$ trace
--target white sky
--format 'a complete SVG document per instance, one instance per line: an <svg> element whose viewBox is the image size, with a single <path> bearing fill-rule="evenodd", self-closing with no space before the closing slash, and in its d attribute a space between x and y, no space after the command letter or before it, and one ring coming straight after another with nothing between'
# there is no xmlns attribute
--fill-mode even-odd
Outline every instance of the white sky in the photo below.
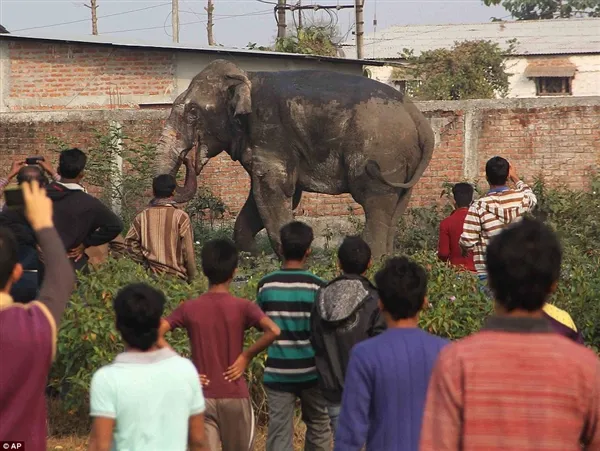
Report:
<svg viewBox="0 0 600 451"><path fill-rule="evenodd" d="M376 12L378 22L377 32L393 25L412 24L437 24L487 22L493 17L507 17L507 13L502 7L487 7L479 0L365 0L365 33L374 32L373 21ZM51 37L78 37L91 35L91 11L84 6L85 0L0 0L0 23L12 33ZM116 40L137 40L158 43L171 43L171 0L98 0L98 30L100 35L108 36ZM273 42L276 31L272 0L264 0L269 5L257 0L214 0L215 6L214 36L218 44L226 46L244 47L250 42L268 46ZM180 18L180 42L185 44L206 45L206 0L179 0ZM354 13L352 9L338 11L336 19L342 35L350 34L354 19ZM355 0L304 0L302 4L341 5L353 4ZM327 14L306 11L304 17L305 22L314 18L330 20ZM66 22L76 22L65 25L48 27L47 26ZM288 0L289 4L298 0ZM127 13L127 11L145 9Z"/></svg>

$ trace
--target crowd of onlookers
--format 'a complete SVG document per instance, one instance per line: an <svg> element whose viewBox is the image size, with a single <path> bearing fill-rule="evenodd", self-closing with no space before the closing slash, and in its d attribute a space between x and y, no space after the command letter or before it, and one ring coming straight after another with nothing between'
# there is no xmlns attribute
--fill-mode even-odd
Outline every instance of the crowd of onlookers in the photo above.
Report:
<svg viewBox="0 0 600 451"><path fill-rule="evenodd" d="M209 284L208 290L164 316L165 296L145 283L125 286L112 300L118 329L126 346L124 352L94 374L90 390L91 430L89 450L206 450L245 451L253 448L256 425L245 374L248 364L263 351L267 352L263 381L268 403L267 451L292 451L297 400L306 429L305 450L375 450L600 450L600 359L584 346L570 315L547 302L559 283L562 254L557 236L544 224L527 216L536 204L535 195L506 160L495 156L485 167L490 190L475 201L471 184L454 185L455 210L440 226L439 258L475 274L484 296L496 307L480 332L452 344L419 328L419 314L428 307L426 269L405 257L388 258L372 282L365 276L372 262L370 246L359 237L345 237L337 252L340 275L330 282L317 277L308 267L314 233L308 225L294 220L280 229L282 267L260 279L255 302L236 297L229 291L238 266L238 249L228 240L207 241L201 251L201 269ZM49 370L56 352L56 333L75 282L75 270L87 270L85 248L112 241L123 230L121 221L80 185L87 158L78 148L61 152L57 174L44 162L33 165L15 164L8 179L17 178L24 199L23 206L7 205L0 218L0 296L0 442L24 440L27 450L45 450L47 433L45 391ZM152 202L135 218L120 249L155 273L166 273L187 281L194 279L196 268L190 219L177 205L175 179L168 174L154 178ZM168 344L170 330L186 329L191 347L191 361L176 354ZM245 347L245 332L254 327L263 333ZM0 180L2 190L10 180Z"/></svg>

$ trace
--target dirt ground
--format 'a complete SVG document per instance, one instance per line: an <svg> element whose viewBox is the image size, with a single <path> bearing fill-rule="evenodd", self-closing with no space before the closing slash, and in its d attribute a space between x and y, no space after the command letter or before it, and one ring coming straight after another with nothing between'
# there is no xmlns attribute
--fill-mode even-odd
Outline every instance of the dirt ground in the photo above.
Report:
<svg viewBox="0 0 600 451"><path fill-rule="evenodd" d="M84 436L72 435L73 436L61 437L49 437L47 444L47 451L87 451L88 437ZM297 451L303 450L305 426L297 419L295 427L294 449ZM254 447L254 451L261 451L265 449L266 431L265 429L258 429Z"/></svg>

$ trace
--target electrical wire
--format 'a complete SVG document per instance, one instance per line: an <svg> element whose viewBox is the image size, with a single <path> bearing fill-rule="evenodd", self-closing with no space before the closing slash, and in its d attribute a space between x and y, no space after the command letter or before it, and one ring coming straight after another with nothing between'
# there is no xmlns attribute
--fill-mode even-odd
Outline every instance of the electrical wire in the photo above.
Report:
<svg viewBox="0 0 600 451"><path fill-rule="evenodd" d="M259 11L252 13L241 14L235 15L224 15L216 18L212 20L214 21L229 19L239 17L250 17L261 16L271 14L271 10L267 11ZM101 33L104 35L107 34L113 34L129 32L138 31L142 31L160 29L166 27L166 20L165 24L160 26L147 27L134 29L118 30L110 31ZM179 25L180 27L194 24L207 23L207 20L199 20L195 21L181 23Z"/></svg>
<svg viewBox="0 0 600 451"><path fill-rule="evenodd" d="M38 29L48 28L66 25L77 23L85 22L89 22L89 18L60 23L48 25L32 27L24 28L22 29L12 30L12 34L21 31L26 31ZM141 11L152 9L172 4L169 2L142 8L104 15L98 17L98 19L110 17L118 16Z"/></svg>

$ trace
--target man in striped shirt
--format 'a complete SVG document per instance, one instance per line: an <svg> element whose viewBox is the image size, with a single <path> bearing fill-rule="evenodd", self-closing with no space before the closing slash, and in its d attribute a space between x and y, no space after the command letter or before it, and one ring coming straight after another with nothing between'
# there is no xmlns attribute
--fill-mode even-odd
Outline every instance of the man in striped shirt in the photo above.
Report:
<svg viewBox="0 0 600 451"><path fill-rule="evenodd" d="M480 332L445 347L441 352L430 380L421 437L420 451L480 451L529 450L534 451L600 450L600 361L593 351L555 332L543 310L547 300L557 286L561 268L561 248L557 238L550 228L535 220L526 219L508 227L491 240L487 252L489 284L494 294L496 315L488 319Z"/></svg>
<svg viewBox="0 0 600 451"><path fill-rule="evenodd" d="M326 283L304 268L311 249L313 238L313 230L307 225L297 221L284 226L280 232L280 237L284 262L282 269L267 275L259 282L257 301L262 310L270 317L281 330L281 334L268 349L268 356L264 373L264 384L268 398L269 420L266 450L271 451L293 451L293 421L296 399L300 398L303 418L307 427L305 442L305 448L314 451L329 451L331 446L331 436L326 401L319 388L315 360L315 354L310 342L310 316L319 289Z"/></svg>
<svg viewBox="0 0 600 451"><path fill-rule="evenodd" d="M173 198L176 187L176 180L172 175L164 174L156 177L153 182L154 198L148 207L136 216L125 239L125 246L135 260L147 266L152 272L162 274L166 273L191 282L196 274L196 265L191 221L187 213L177 207Z"/></svg>
<svg viewBox="0 0 600 451"><path fill-rule="evenodd" d="M526 213L531 211L537 203L537 199L531 188L519 179L513 166L506 159L497 156L489 160L486 165L486 176L490 189L487 194L471 204L465 219L463 230L459 243L465 254L469 251L473 251L475 267L479 278L484 283L487 279L487 274L485 262L486 248L491 238L496 235L509 224L519 219ZM511 189L506 185L509 180L515 184L515 189Z"/></svg>

